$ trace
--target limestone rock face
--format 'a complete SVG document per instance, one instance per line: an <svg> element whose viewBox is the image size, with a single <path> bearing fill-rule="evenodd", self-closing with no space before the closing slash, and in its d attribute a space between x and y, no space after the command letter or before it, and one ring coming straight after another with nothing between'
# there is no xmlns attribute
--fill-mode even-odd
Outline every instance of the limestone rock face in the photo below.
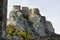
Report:
<svg viewBox="0 0 60 40"><path fill-rule="evenodd" d="M47 21L46 22L46 27L50 32L54 32L54 29L51 22Z"/></svg>
<svg viewBox="0 0 60 40"><path fill-rule="evenodd" d="M15 5L14 7L13 5L13 11L12 9L9 15L9 17L7 21L7 25L9 25L10 24L16 26L13 28L16 28L20 30L21 32L24 31L24 27L28 33L29 32L32 36L37 36L35 35L39 36L37 35L41 36L45 36L46 34L45 30L46 31L49 32L47 31L52 32L54 32L54 29L51 23L52 22L46 21L46 17L45 16L41 16L38 9L36 8L30 9L27 7L22 7L22 8L21 10L20 6ZM47 32L47 34L48 34L48 33Z"/></svg>
<svg viewBox="0 0 60 40"><path fill-rule="evenodd" d="M45 35L44 27L42 23L41 21L40 23L41 17L42 16L38 15L39 11L37 9L33 9L29 11L32 12L30 14L32 15L29 16L29 20L32 24L33 27L37 33L38 34L41 36Z"/></svg>
<svg viewBox="0 0 60 40"><path fill-rule="evenodd" d="M39 10L35 8L34 9L30 9L29 17L29 21L33 23L39 21L40 21L41 16L39 14Z"/></svg>

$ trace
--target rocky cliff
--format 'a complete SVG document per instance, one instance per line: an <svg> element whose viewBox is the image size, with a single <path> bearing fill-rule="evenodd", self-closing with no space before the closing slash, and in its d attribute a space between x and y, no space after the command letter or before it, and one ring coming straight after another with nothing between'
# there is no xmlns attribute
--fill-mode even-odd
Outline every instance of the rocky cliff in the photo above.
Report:
<svg viewBox="0 0 60 40"><path fill-rule="evenodd" d="M39 12L39 9L38 8L32 8L32 9L30 9L28 7L22 7L18 5L14 5L12 10L10 11L9 18L7 19L7 29L9 26L8 25L13 26L13 28L18 29L20 33L20 37L21 37L21 33L26 32L26 35L28 35L29 34L31 36L31 38L36 37L36 36L45 36L49 34L54 33L54 29L51 22L46 20L46 17L41 15ZM12 36L13 37L9 36L9 34L7 34L8 35L8 37L7 37L8 39L10 38L12 40L12 37L14 38L14 37L16 37L16 40L20 39L16 37L15 35ZM22 38L26 38L27 39L27 36ZM9 32L9 31L8 31ZM13 32L14 33L14 32ZM25 33L24 33L25 34ZM23 34L22 34L23 35ZM10 37L11 37L11 38Z"/></svg>

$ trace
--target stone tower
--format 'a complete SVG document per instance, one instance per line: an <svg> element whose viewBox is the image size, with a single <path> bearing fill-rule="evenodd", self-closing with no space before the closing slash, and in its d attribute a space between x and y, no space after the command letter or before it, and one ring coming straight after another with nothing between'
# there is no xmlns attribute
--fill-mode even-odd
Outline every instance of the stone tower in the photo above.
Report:
<svg viewBox="0 0 60 40"><path fill-rule="evenodd" d="M13 7L12 11L20 11L22 9L20 7L22 6L18 5L13 5Z"/></svg>
<svg viewBox="0 0 60 40"><path fill-rule="evenodd" d="M22 7L22 13L25 18L28 18L29 16L29 8L27 7Z"/></svg>
<svg viewBox="0 0 60 40"><path fill-rule="evenodd" d="M30 16L32 14L36 14L40 16L41 16L39 13L39 9L37 8L34 8L30 9Z"/></svg>
<svg viewBox="0 0 60 40"><path fill-rule="evenodd" d="M17 13L17 12L21 10L20 7L22 6L17 5L13 5L13 7L9 15L10 18ZM14 13L15 13L15 14L14 15Z"/></svg>

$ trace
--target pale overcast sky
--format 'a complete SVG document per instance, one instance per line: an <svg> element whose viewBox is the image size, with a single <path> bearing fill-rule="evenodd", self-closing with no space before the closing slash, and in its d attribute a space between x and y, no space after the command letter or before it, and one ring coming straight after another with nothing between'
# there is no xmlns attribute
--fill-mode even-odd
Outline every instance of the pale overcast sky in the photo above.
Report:
<svg viewBox="0 0 60 40"><path fill-rule="evenodd" d="M13 5L17 5L28 6L29 8L33 8L34 7L39 8L40 12L41 15L46 17L46 20L51 21L53 25L54 29L55 27L55 32L58 34L60 34L60 0L8 0L8 12L7 12L9 16L9 13L11 10L13 6ZM8 16L7 15L7 17L8 17Z"/></svg>

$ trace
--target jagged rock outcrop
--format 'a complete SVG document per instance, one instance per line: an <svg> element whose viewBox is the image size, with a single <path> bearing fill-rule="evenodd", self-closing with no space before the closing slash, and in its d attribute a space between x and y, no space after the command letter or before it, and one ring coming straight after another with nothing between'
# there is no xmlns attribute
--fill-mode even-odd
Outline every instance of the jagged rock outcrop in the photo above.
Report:
<svg viewBox="0 0 60 40"><path fill-rule="evenodd" d="M26 28L26 31L30 33L32 36L32 37L37 36L46 36L44 35L49 34L50 31L50 33L55 31L54 30L54 29L51 23L52 22L46 21L46 17L45 16L41 16L39 12L39 9L37 8L30 9L27 7L22 7L22 10L20 6L16 5L14 5L12 10L11 11L9 15L9 17L7 21L7 25L9 25L10 24L16 26L13 28L16 28L20 30L21 32L25 30L23 29Z"/></svg>
<svg viewBox="0 0 60 40"><path fill-rule="evenodd" d="M54 29L51 22L47 21L46 22L46 27L50 32L54 32Z"/></svg>

